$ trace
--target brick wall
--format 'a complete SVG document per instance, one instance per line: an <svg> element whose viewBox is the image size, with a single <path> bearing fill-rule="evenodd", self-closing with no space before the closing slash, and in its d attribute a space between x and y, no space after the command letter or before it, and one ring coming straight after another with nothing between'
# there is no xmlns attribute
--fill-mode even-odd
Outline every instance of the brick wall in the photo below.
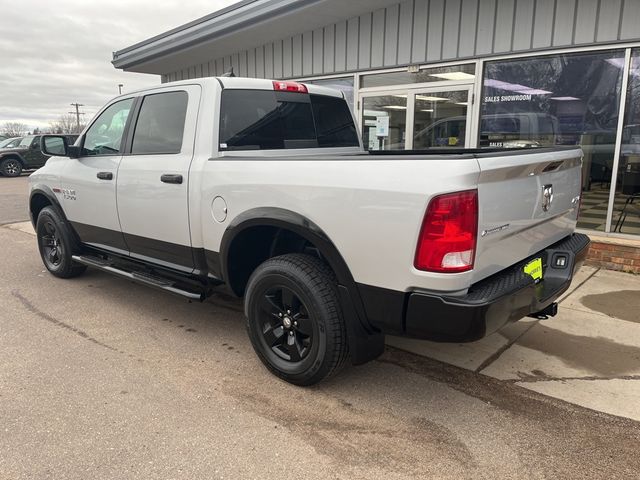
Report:
<svg viewBox="0 0 640 480"><path fill-rule="evenodd" d="M592 241L586 263L588 265L607 269L640 274L640 242L632 241L627 242L616 239L611 239L601 240L592 237Z"/></svg>

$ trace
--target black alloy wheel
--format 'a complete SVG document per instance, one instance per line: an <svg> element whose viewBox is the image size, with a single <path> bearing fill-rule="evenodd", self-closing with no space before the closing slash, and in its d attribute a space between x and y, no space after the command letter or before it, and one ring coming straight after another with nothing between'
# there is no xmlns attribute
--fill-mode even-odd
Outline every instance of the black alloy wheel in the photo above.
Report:
<svg viewBox="0 0 640 480"><path fill-rule="evenodd" d="M59 239L56 227L52 220L48 218L42 224L42 228L40 232L39 239L41 246L43 260L48 269L58 269L61 263L64 253L64 247Z"/></svg>
<svg viewBox="0 0 640 480"><path fill-rule="evenodd" d="M52 206L47 206L40 211L37 218L36 227L37 242L41 258L48 271L55 276L61 278L71 278L80 275L88 268L84 265L75 263L72 258L73 254L79 251L79 247L63 216Z"/></svg>
<svg viewBox="0 0 640 480"><path fill-rule="evenodd" d="M316 257L303 254L288 254L268 259L256 268L249 279L245 294L245 311L248 333L256 354L267 368L277 376L291 383L303 386L312 385L337 372L344 366L348 357L348 342L334 273L325 262Z"/></svg>
<svg viewBox="0 0 640 480"><path fill-rule="evenodd" d="M277 285L266 291L259 303L259 320L262 325L262 338L266 347L270 349L281 358L290 362L300 362L308 355L312 345L314 335L312 321L309 316L308 309L294 292L285 285Z"/></svg>
<svg viewBox="0 0 640 480"><path fill-rule="evenodd" d="M11 177L15 177L19 176L22 172L22 165L17 159L10 158L3 161L0 165L0 170L4 176Z"/></svg>

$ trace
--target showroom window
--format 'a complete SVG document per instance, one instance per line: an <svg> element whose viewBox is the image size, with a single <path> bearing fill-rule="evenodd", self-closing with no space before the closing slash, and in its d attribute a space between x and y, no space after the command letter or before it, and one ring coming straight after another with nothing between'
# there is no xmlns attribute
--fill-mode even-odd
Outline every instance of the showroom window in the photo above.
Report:
<svg viewBox="0 0 640 480"><path fill-rule="evenodd" d="M538 147L560 145L580 145L584 152L583 177L583 199L578 228L605 231L610 186L614 164L616 136L624 68L624 50L554 55L486 62L484 72L479 140L480 147Z"/></svg>
<svg viewBox="0 0 640 480"><path fill-rule="evenodd" d="M640 235L640 49L632 50L631 64L629 72L623 130L617 177L617 184L612 222L612 230L619 233Z"/></svg>

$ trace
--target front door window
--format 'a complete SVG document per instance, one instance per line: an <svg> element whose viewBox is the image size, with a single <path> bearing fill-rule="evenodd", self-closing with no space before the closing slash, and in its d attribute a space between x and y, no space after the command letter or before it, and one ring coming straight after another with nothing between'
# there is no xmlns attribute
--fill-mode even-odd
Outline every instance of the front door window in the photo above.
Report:
<svg viewBox="0 0 640 480"><path fill-rule="evenodd" d="M122 140L127 118L133 103L133 99L127 99L115 103L102 112L85 134L82 156L105 155L114 155L122 153Z"/></svg>

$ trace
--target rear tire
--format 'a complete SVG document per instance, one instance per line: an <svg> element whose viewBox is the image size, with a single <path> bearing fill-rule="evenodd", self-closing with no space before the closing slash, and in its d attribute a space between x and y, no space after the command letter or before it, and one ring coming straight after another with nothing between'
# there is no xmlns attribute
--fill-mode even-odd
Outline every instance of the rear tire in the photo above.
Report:
<svg viewBox="0 0 640 480"><path fill-rule="evenodd" d="M8 177L16 177L21 174L23 169L22 165L19 160L13 158L9 158L4 160L0 163L0 172L2 172L2 175Z"/></svg>
<svg viewBox="0 0 640 480"><path fill-rule="evenodd" d="M259 266L250 277L245 294L245 312L247 319L247 330L253 346L259 358L271 372L290 383L302 386L314 385L343 368L348 355L347 335L338 297L335 275L325 263L312 256L300 254L288 254L269 259Z"/></svg>
<svg viewBox="0 0 640 480"><path fill-rule="evenodd" d="M36 232L39 251L44 264L48 271L55 276L61 278L72 278L81 275L85 271L87 267L73 262L72 258L72 254L76 252L77 247L72 234L67 224L62 217L54 207L48 206L40 211L36 225Z"/></svg>

